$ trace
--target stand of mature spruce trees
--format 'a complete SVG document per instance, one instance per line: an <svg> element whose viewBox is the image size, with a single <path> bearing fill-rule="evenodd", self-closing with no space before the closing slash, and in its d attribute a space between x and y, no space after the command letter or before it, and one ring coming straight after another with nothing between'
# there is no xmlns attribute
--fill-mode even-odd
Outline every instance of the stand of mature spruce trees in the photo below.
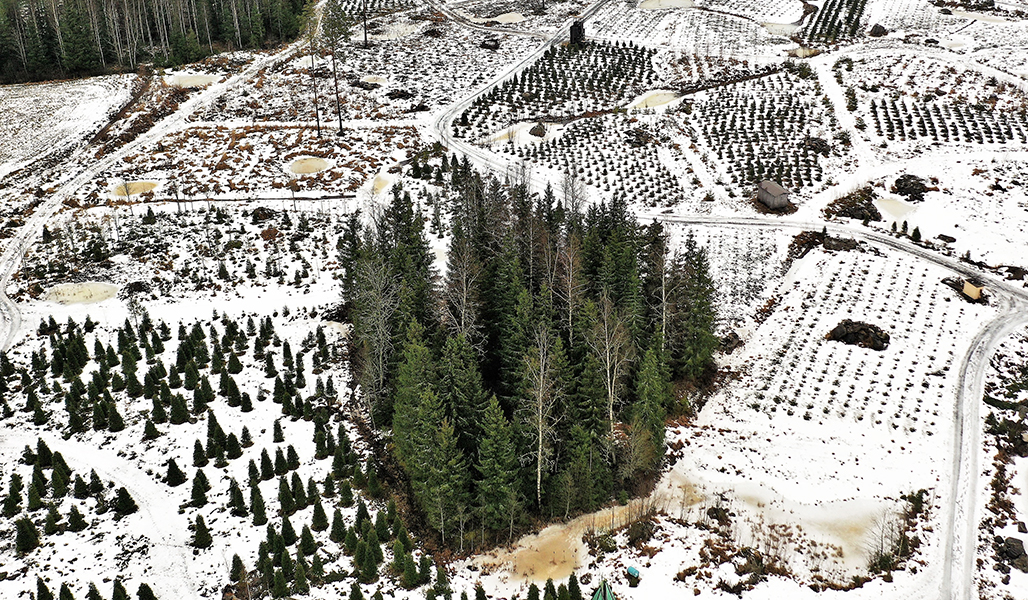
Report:
<svg viewBox="0 0 1028 600"><path fill-rule="evenodd" d="M409 479L413 499L444 543L453 547L507 539L529 518L566 518L645 489L663 467L665 418L690 410L687 392L708 383L714 370L712 355L717 347L715 291L706 254L690 236L674 251L661 223L639 224L622 197L581 210L551 193L531 194L524 179L483 177L455 157L440 166L450 179L445 193L433 200L449 208L451 239L444 276L435 272L421 212L407 193L396 187L390 205L366 227L353 215L343 236L344 292L354 322L354 367L365 409L375 428L392 433L391 451Z"/></svg>

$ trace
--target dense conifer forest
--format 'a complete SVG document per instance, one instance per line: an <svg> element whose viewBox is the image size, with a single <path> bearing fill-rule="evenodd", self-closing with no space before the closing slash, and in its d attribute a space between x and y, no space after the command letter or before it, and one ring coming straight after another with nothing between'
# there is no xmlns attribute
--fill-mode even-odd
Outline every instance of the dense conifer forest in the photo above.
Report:
<svg viewBox="0 0 1028 600"><path fill-rule="evenodd" d="M363 230L354 216L344 237L347 271L344 286L354 325L354 366L368 416L378 430L391 433L391 454L409 480L410 493L429 524L447 545L462 546L466 539L507 540L525 519L567 517L643 490L663 465L665 418L688 412L690 392L709 382L714 370L712 355L717 346L715 292L705 251L689 238L674 252L662 224L640 225L622 198L584 208L573 181L566 185L560 200L549 187L544 194L530 193L526 177L483 178L455 158L434 170L452 184L444 195L424 198L436 206L449 202L452 235L444 277L435 272L421 213L407 193L395 189L391 204ZM440 220L431 219L431 228L441 234Z"/></svg>
<svg viewBox="0 0 1028 600"><path fill-rule="evenodd" d="M0 83L50 79L117 71L134 71L141 62L164 66L194 62L217 52L245 48L257 48L294 38L301 28L305 6L302 0L67 0L63 2L46 2L42 0L0 0Z"/></svg>

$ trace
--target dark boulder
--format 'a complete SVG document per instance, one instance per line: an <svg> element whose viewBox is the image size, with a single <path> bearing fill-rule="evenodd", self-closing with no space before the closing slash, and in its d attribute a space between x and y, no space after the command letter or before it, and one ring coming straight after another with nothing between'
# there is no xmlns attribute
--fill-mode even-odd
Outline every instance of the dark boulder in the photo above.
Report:
<svg viewBox="0 0 1028 600"><path fill-rule="evenodd" d="M263 207L257 207L253 212L251 216L252 224L255 224L274 218L276 214L274 210Z"/></svg>
<svg viewBox="0 0 1028 600"><path fill-rule="evenodd" d="M125 285L123 288L124 295L133 295L141 293L151 293L151 288L150 284L144 281L134 281Z"/></svg>
<svg viewBox="0 0 1028 600"><path fill-rule="evenodd" d="M868 35L872 37L883 37L890 32L880 24L876 24L869 30Z"/></svg>
<svg viewBox="0 0 1028 600"><path fill-rule="evenodd" d="M735 349L743 345L743 341L735 331L728 332L728 334L721 338L720 345L723 352L730 355Z"/></svg>
<svg viewBox="0 0 1028 600"><path fill-rule="evenodd" d="M924 180L914 175L907 174L899 177L893 186L892 191L897 194L906 197L909 202L920 202L924 200L924 194L929 190Z"/></svg>
<svg viewBox="0 0 1028 600"><path fill-rule="evenodd" d="M1023 541L1017 538L1011 537L1007 537L1004 541L1002 548L1000 550L1000 554L1007 560L1012 562L1027 555L1026 554Z"/></svg>
<svg viewBox="0 0 1028 600"><path fill-rule="evenodd" d="M865 323L845 319L827 334L827 339L874 350L881 351L887 349L891 336L879 327Z"/></svg>
<svg viewBox="0 0 1028 600"><path fill-rule="evenodd" d="M545 126L541 123L538 123L529 130L529 134L541 138L545 136L546 130Z"/></svg>
<svg viewBox="0 0 1028 600"><path fill-rule="evenodd" d="M484 40L481 44L481 48L489 50L498 50L500 47L500 43L499 39L492 38Z"/></svg>

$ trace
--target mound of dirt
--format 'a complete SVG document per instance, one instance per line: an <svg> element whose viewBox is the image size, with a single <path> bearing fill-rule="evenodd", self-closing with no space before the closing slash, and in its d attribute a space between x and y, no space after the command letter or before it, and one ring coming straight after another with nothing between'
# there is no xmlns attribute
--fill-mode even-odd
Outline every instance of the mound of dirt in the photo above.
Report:
<svg viewBox="0 0 1028 600"><path fill-rule="evenodd" d="M822 211L825 218L841 217L864 221L882 221L882 215L874 205L875 193L872 187L868 186L836 199Z"/></svg>
<svg viewBox="0 0 1028 600"><path fill-rule="evenodd" d="M888 347L890 340L890 335L877 326L845 319L826 335L827 339L878 351L883 351Z"/></svg>

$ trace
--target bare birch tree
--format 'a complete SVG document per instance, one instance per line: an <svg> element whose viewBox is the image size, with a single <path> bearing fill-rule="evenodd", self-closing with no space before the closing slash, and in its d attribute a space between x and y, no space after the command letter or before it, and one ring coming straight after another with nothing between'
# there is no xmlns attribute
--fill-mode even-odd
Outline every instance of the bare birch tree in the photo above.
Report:
<svg viewBox="0 0 1028 600"><path fill-rule="evenodd" d="M357 280L354 287L355 295L354 327L360 342L360 374L359 379L373 428L374 426L374 412L386 394L385 381L389 360L393 350L390 323L400 301L400 287L399 282L381 256L374 255L362 259L357 269Z"/></svg>
<svg viewBox="0 0 1028 600"><path fill-rule="evenodd" d="M463 235L455 235L451 244L448 255L448 262L444 293L446 304L446 325L455 337L463 334L468 341L477 348L480 342L478 316L481 302L478 293L478 282L481 275L481 268L476 259L470 239Z"/></svg>
<svg viewBox="0 0 1028 600"><path fill-rule="evenodd" d="M624 323L624 315L613 304L605 290L600 299L592 329L586 341L599 362L602 370L603 382L607 398L608 417L610 425L610 434L613 439L614 433L614 410L622 396L624 384L623 380L626 374L633 355L633 350L630 334Z"/></svg>
<svg viewBox="0 0 1028 600"><path fill-rule="evenodd" d="M555 406L564 399L564 393L559 380L559 373L562 351L559 339L544 323L537 327L534 336L534 345L525 356L525 369L526 391L521 408L524 422L528 427L532 437L532 459L535 463L537 506L541 505L542 474L550 456L552 442L556 434Z"/></svg>

